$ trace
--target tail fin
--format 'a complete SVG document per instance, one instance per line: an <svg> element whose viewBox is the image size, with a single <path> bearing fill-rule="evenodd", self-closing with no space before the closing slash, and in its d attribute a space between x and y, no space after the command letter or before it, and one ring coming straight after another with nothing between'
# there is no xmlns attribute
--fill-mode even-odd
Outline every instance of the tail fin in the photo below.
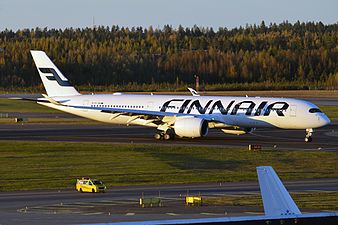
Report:
<svg viewBox="0 0 338 225"><path fill-rule="evenodd" d="M285 216L290 215L301 214L299 209L291 197L281 181L271 166L261 166L257 168L258 178L262 196L265 214L267 216L278 216L283 215Z"/></svg>
<svg viewBox="0 0 338 225"><path fill-rule="evenodd" d="M70 83L68 80L60 71L48 57L45 52L36 50L30 50L31 53L36 66L42 80L44 86L49 97L60 96L65 96L80 95L76 90Z"/></svg>

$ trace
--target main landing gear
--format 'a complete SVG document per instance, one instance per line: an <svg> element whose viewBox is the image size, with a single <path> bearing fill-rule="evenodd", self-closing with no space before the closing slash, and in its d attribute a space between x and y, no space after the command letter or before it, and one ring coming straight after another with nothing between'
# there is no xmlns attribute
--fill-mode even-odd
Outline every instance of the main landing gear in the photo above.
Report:
<svg viewBox="0 0 338 225"><path fill-rule="evenodd" d="M171 129L169 129L165 131L157 131L154 136L155 139L158 140L170 140L175 138L175 134L173 130Z"/></svg>
<svg viewBox="0 0 338 225"><path fill-rule="evenodd" d="M314 132L312 128L310 128L306 129L305 143L306 142L311 142L312 140L312 133Z"/></svg>

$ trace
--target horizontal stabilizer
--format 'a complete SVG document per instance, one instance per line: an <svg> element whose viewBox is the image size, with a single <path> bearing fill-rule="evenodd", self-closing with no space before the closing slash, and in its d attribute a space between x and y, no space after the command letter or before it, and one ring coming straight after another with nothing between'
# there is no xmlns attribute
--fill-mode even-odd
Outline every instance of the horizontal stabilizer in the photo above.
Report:
<svg viewBox="0 0 338 225"><path fill-rule="evenodd" d="M58 105L60 105L62 104L56 101L50 97L44 94L42 94L43 96L44 97L51 103Z"/></svg>
<svg viewBox="0 0 338 225"><path fill-rule="evenodd" d="M274 170L271 166L260 166L262 167L257 167L257 171L260 188L263 201L264 209L266 216L277 216L300 215L301 213L299 209L284 186L283 184Z"/></svg>
<svg viewBox="0 0 338 225"><path fill-rule="evenodd" d="M13 100L29 101L38 102L42 102L49 103L50 101L43 98L28 98L14 97L10 97L12 98L7 98Z"/></svg>

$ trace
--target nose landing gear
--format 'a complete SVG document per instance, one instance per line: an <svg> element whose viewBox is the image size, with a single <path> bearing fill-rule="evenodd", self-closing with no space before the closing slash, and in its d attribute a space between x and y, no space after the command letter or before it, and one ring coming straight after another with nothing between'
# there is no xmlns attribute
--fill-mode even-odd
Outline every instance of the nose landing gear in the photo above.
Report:
<svg viewBox="0 0 338 225"><path fill-rule="evenodd" d="M314 132L312 128L310 128L306 129L305 143L306 142L311 142L312 140L312 133Z"/></svg>

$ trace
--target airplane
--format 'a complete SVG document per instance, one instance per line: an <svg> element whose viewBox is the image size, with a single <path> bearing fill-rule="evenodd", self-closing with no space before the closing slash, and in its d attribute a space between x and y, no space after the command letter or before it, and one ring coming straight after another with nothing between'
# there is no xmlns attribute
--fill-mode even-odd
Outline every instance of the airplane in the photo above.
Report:
<svg viewBox="0 0 338 225"><path fill-rule="evenodd" d="M189 89L193 96L180 95L126 94L122 93L104 94L80 94L43 51L33 50L30 51L46 91L47 95L43 94L43 98L38 98L36 103L68 113L94 120L112 124L138 125L158 128L154 136L158 140L168 140L176 137L189 138L205 137L210 129L220 129L223 133L240 135L250 133L257 128L304 129L306 134L304 142L311 142L314 129L330 124L330 120L317 106L307 101L289 98L243 97L217 96L200 96L195 90Z"/></svg>
<svg viewBox="0 0 338 225"><path fill-rule="evenodd" d="M332 225L338 223L338 212L303 213L299 209L280 179L274 170L271 166L260 166L256 168L257 172L260 189L263 202L264 211L264 215L250 216L224 217L209 218L165 220L141 221L127 222L97 223L94 225L153 225L176 224L176 225L183 224L224 224L235 225L276 224L321 224Z"/></svg>

